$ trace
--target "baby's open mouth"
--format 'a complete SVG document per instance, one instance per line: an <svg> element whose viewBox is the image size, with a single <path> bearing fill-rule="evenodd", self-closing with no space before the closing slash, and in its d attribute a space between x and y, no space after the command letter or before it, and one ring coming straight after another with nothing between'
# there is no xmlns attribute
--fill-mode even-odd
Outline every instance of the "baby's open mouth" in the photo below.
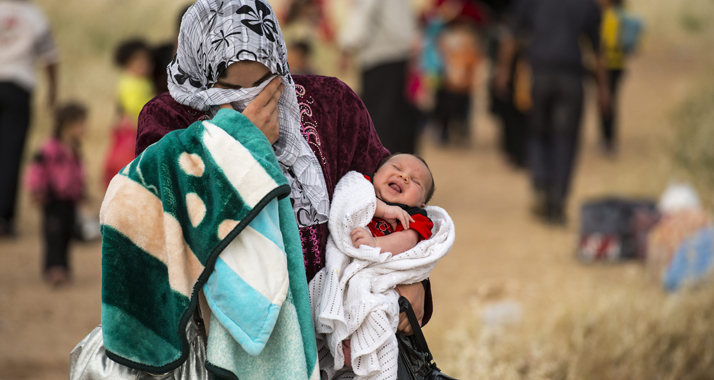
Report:
<svg viewBox="0 0 714 380"><path fill-rule="evenodd" d="M401 187L398 184L394 183L389 183L389 187L391 188L398 193L401 193L402 191Z"/></svg>

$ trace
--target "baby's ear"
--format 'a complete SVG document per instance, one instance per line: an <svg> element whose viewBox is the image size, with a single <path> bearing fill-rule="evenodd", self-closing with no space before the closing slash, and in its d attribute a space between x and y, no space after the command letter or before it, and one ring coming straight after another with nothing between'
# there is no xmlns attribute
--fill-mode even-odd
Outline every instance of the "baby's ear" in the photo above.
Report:
<svg viewBox="0 0 714 380"><path fill-rule="evenodd" d="M426 203L422 203L420 207L421 208L423 209L426 205Z"/></svg>

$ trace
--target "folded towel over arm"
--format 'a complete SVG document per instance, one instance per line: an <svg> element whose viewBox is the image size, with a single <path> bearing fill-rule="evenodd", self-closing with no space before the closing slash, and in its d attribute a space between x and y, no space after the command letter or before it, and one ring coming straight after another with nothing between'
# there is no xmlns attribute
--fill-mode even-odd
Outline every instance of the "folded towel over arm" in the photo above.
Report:
<svg viewBox="0 0 714 380"><path fill-rule="evenodd" d="M119 363L153 373L163 373L182 365L189 352L185 334L186 324L197 306L199 290L203 290L212 312L208 340L206 367L216 375L229 378L318 379L316 348L299 235L289 198L290 189L267 139L246 117L232 110L220 110L212 121L196 122L186 129L169 133L126 167L111 182L101 209L102 235L102 327L108 356Z"/></svg>

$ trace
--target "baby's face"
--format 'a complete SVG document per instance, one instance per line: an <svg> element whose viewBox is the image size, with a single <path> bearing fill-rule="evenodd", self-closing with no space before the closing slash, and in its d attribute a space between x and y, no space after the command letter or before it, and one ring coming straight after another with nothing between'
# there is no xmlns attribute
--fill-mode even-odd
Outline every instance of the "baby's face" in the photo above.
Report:
<svg viewBox="0 0 714 380"><path fill-rule="evenodd" d="M405 154L401 154L395 156L390 159L374 174L373 183L377 197L386 202L393 203L399 203L413 207L424 207L427 191L432 186L431 181L431 176L428 169L424 163L416 157Z"/></svg>

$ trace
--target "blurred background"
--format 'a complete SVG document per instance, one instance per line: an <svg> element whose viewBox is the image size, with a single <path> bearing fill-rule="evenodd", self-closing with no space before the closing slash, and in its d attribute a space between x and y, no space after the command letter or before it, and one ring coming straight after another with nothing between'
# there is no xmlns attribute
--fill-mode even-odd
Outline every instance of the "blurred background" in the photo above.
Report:
<svg viewBox="0 0 714 380"><path fill-rule="evenodd" d="M374 19L354 20L355 9L370 1L324 0L269 0L278 15L288 47L291 73L337 76L362 95L376 124L385 116L370 105L397 101L401 115L398 137L390 136L394 124L377 125L383 143L392 150L417 152L427 160L438 185L432 203L449 211L458 230L454 248L431 274L435 311L424 332L437 362L445 373L464 379L713 379L714 371L714 291L709 283L714 254L710 213L714 204L714 82L712 73L714 53L714 3L708 0L667 0L580 1L593 6L567 10L583 17L567 17L555 0L537 0L539 12L499 0L390 0L381 22L393 23L408 43L407 53L386 63L400 62L398 71L382 71L366 45L388 43L390 29L370 26ZM32 0L48 20L56 50L47 46L36 66L37 85L32 92L32 116L20 166L20 179L14 223L5 227L0 238L0 379L66 379L70 352L101 320L101 244L94 230L107 179L133 149L136 113L166 82L160 76L173 54L180 16L190 2L175 0ZM69 245L68 270L45 271L42 215L30 176L34 155L54 132L57 119L48 103L52 91L44 68L56 67L56 104L77 103L87 110L83 131L71 139L84 164L85 198L79 205L77 238ZM539 182L537 144L547 152L570 151L561 157L573 168L563 181ZM568 77L585 92L581 102L547 84ZM542 58L574 53L578 61L572 73ZM370 84L399 76L397 92L374 93ZM573 21L562 27L545 28L533 18L550 17L548 7L555 9L553 19ZM0 1L0 64L3 59L2 45L12 26L2 14L4 0ZM561 37L573 29L574 45L547 39L549 32ZM583 115L561 129L541 125L563 123L569 111Z"/></svg>

